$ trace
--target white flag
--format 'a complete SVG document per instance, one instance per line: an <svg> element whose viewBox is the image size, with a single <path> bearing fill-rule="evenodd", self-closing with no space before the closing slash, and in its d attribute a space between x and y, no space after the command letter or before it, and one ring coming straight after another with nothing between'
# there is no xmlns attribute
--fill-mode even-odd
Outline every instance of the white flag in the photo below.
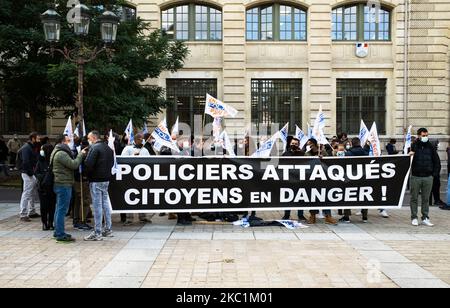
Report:
<svg viewBox="0 0 450 308"><path fill-rule="evenodd" d="M115 148L114 146L115 138L113 135L113 133L111 129L109 134L108 141L108 146L110 147L114 154L114 164L111 170L111 174L114 175L119 172L119 170L117 162Z"/></svg>
<svg viewBox="0 0 450 308"><path fill-rule="evenodd" d="M411 148L412 136L411 134L412 126L409 126L405 139L405 143L404 150L403 149L404 154L408 154L408 149Z"/></svg>
<svg viewBox="0 0 450 308"><path fill-rule="evenodd" d="M167 123L165 118L155 129L152 135L155 139L155 146L154 146L159 152L163 146L165 146L179 153L180 151L175 141L172 140L170 133L167 127Z"/></svg>
<svg viewBox="0 0 450 308"><path fill-rule="evenodd" d="M369 131L363 120L361 120L360 130L359 132L359 136L358 136L361 142L361 144L363 147L366 143L369 137Z"/></svg>
<svg viewBox="0 0 450 308"><path fill-rule="evenodd" d="M277 132L277 133L270 138L270 139L263 143L260 147L251 157L263 158L267 158L270 157L271 152L276 142L279 137L279 132Z"/></svg>
<svg viewBox="0 0 450 308"><path fill-rule="evenodd" d="M222 118L220 117L215 117L213 123L213 132L214 140L219 140L220 138L221 131L222 127Z"/></svg>
<svg viewBox="0 0 450 308"><path fill-rule="evenodd" d="M288 131L289 129L289 121L279 132L279 137L282 141L284 145L285 148L287 144Z"/></svg>
<svg viewBox="0 0 450 308"><path fill-rule="evenodd" d="M376 123L374 122L370 130L368 140L370 143L370 156L378 157L381 156L381 144L378 135Z"/></svg>
<svg viewBox="0 0 450 308"><path fill-rule="evenodd" d="M238 111L232 107L220 101L208 94L207 93L205 108L205 114L209 114L210 115L214 118L220 117L221 118L228 116L234 117L237 115Z"/></svg>
<svg viewBox="0 0 450 308"><path fill-rule="evenodd" d="M329 143L324 134L325 120L325 116L322 110L322 105L320 105L318 114L317 114L314 125L312 131L312 139L313 137L316 141L317 139L318 144L327 144Z"/></svg>
<svg viewBox="0 0 450 308"><path fill-rule="evenodd" d="M302 149L309 139L307 135L296 125L296 137L300 142L300 149Z"/></svg>
<svg viewBox="0 0 450 308"><path fill-rule="evenodd" d="M178 136L179 132L179 117L177 117L176 121L173 127L172 128L172 133L170 134Z"/></svg>
<svg viewBox="0 0 450 308"><path fill-rule="evenodd" d="M75 135L81 138L82 138L87 135L87 132L85 126L85 122L83 119L82 123L83 121L83 128L81 133L80 130L80 122L78 123L74 132L74 136Z"/></svg>
<svg viewBox="0 0 450 308"><path fill-rule="evenodd" d="M63 134L68 136L70 138L70 142L69 146L71 150L74 148L74 135L73 133L72 120L70 115L69 118L65 127Z"/></svg>
<svg viewBox="0 0 450 308"><path fill-rule="evenodd" d="M133 128L132 119L130 119L129 124L127 126L125 130L125 133L128 138L128 145L132 144L134 141L134 132Z"/></svg>
<svg viewBox="0 0 450 308"><path fill-rule="evenodd" d="M222 146L228 153L231 157L235 157L236 156L230 140L229 136L225 130L220 134L219 139L222 144Z"/></svg>

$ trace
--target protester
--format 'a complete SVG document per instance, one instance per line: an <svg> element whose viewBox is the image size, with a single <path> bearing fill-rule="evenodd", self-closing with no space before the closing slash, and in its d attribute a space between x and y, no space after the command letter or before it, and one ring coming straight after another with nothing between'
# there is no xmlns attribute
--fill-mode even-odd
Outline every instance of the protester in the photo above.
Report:
<svg viewBox="0 0 450 308"><path fill-rule="evenodd" d="M448 142L448 146L446 152L447 150L447 160L448 166L447 164L448 181L447 198L447 206L443 207L441 207L441 209L446 210L450 210L450 139Z"/></svg>
<svg viewBox="0 0 450 308"><path fill-rule="evenodd" d="M286 151L281 155L284 157L293 157L304 156L305 154L300 148L300 140L291 136L287 138L289 142ZM304 211L302 210L298 210L298 220L300 221L304 221L308 220L304 217ZM290 210L286 210L284 214L283 220L290 220L290 215L291 211Z"/></svg>
<svg viewBox="0 0 450 308"><path fill-rule="evenodd" d="M306 147L306 151L305 156L316 157L318 157L327 156L327 152L323 150L320 154L319 151L319 146L316 140L315 139L311 139L307 141ZM327 224L331 224L336 225L337 221L332 217L331 210L323 210L323 212L325 216L325 223ZM320 213L319 212L318 210L311 210L310 213L310 217L307 221L308 224L315 224L316 222L316 215Z"/></svg>
<svg viewBox="0 0 450 308"><path fill-rule="evenodd" d="M0 174L3 170L4 175L7 177L9 177L9 169L7 163L8 153L9 151L7 146L4 140L3 136L0 135Z"/></svg>
<svg viewBox="0 0 450 308"><path fill-rule="evenodd" d="M411 199L410 203L411 207L411 220L413 226L419 226L418 215L418 202L419 194L421 194L422 203L421 207L422 217L422 224L426 226L433 226L429 218L429 197L432 189L433 177L438 175L440 164L439 158L436 150L430 142L428 135L428 130L425 128L420 128L417 132L418 138L411 148L411 155L413 155L413 160L411 170Z"/></svg>
<svg viewBox="0 0 450 308"><path fill-rule="evenodd" d="M441 200L440 192L441 186L441 181L440 177L441 169L441 164L440 157L438 161L439 163L439 168L438 166L439 171L437 175L433 176L433 181L432 192L429 198L429 206L433 205L433 198L434 200L434 205L439 207L443 207L447 206L447 204ZM430 141L430 142L437 152L439 147L439 141L437 140L432 140L434 141Z"/></svg>
<svg viewBox="0 0 450 308"><path fill-rule="evenodd" d="M122 156L129 156L127 157L134 156L146 157L150 156L150 155L149 151L145 148L143 143L144 137L144 135L140 133L137 133L134 139L134 143L124 148L122 152ZM140 222L145 223L152 223L151 219L147 218L146 214L142 213L139 213L139 218ZM128 214L126 220L123 224L127 226L132 224L132 220L133 214Z"/></svg>
<svg viewBox="0 0 450 308"><path fill-rule="evenodd" d="M143 138L144 138L143 134L139 133L135 136L133 144L126 146L123 150L121 154L123 156L150 156L150 154L148 150L144 147Z"/></svg>
<svg viewBox="0 0 450 308"><path fill-rule="evenodd" d="M11 170L16 170L18 169L16 165L17 154L22 146L22 143L18 138L17 134L14 134L13 138L8 141L7 146L8 147L10 160L9 163L11 167L10 171Z"/></svg>
<svg viewBox="0 0 450 308"><path fill-rule="evenodd" d="M72 188L74 184L74 171L79 168L86 153L86 149L79 153L75 159L73 158L71 149L68 147L72 140L66 135L62 135L57 138L57 144L51 155L50 162L53 163L54 183L54 191L56 195L57 205L56 203L55 222L55 230L54 237L60 242L73 242L74 240L71 235L65 232L65 216L69 207L72 194Z"/></svg>
<svg viewBox="0 0 450 308"><path fill-rule="evenodd" d="M54 149L53 145L47 143L41 147L40 156L36 168L35 175L37 180L40 203L41 216L42 226L43 231L54 230L54 220L56 204L56 196L53 190L53 187L44 181L49 174L50 163L50 158L52 153Z"/></svg>
<svg viewBox="0 0 450 308"><path fill-rule="evenodd" d="M23 145L17 153L19 166L23 182L23 191L20 203L20 220L24 222L29 222L31 218L37 218L42 217L36 213L35 206L35 197L37 193L37 181L34 172L39 157L34 153L34 147L39 141L37 132L33 132L29 135L28 142Z"/></svg>
<svg viewBox="0 0 450 308"><path fill-rule="evenodd" d="M390 142L386 145L386 149L388 153L388 155L397 155L399 153L396 148L396 144L397 140L395 139L390 139Z"/></svg>
<svg viewBox="0 0 450 308"><path fill-rule="evenodd" d="M87 171L91 195L94 211L94 219L95 225L94 230L89 236L85 237L84 241L101 241L105 237L112 237L112 225L111 210L108 192L109 183L112 176L111 170L114 165L114 153L109 147L107 143L100 139L100 135L98 131L93 131L88 135L89 145L90 143L89 150L85 163ZM102 226L104 217L105 223L105 227ZM143 136L139 135L141 142Z"/></svg>
<svg viewBox="0 0 450 308"><path fill-rule="evenodd" d="M91 210L90 206L91 202L88 178L86 173L86 169L83 163L75 172L75 183L73 187L73 228L82 231L91 231L93 228L87 223L87 219L88 215ZM80 151L88 147L89 145L87 138L85 137L81 139L76 137L74 141L75 145L75 149L72 151L75 158L78 154L78 146Z"/></svg>

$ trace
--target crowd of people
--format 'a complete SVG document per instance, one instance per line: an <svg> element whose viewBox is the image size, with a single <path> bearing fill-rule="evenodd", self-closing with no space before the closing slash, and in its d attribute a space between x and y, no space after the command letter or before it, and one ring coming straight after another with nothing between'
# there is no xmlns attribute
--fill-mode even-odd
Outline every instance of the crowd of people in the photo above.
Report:
<svg viewBox="0 0 450 308"><path fill-rule="evenodd" d="M0 170L8 176L8 172L18 168L21 174L23 189L20 204L20 220L25 223L35 218L41 218L43 230L52 230L57 241L66 242L74 241L73 237L65 231L66 216L71 216L74 229L92 232L83 240L90 241L99 241L112 236L112 223L108 187L112 176L111 169L114 164L114 153L108 144L108 135L102 135L97 131L92 131L83 139L75 135L73 140L66 135L57 137L55 147L50 143L48 138L32 132L23 145L17 136L6 142L0 135ZM411 146L410 154L414 156L411 172L410 187L411 224L415 226L422 225L432 226L429 215L429 206L433 204L447 211L450 207L440 197L440 182L441 164L438 154L438 142L430 141L427 129L421 128ZM321 145L314 139L310 139L301 147L301 140L289 135L283 156L304 156L317 157L334 156L338 157L355 156L369 156L370 144L362 144L359 138L349 139L346 133L342 133L329 140L329 144ZM138 133L134 137L134 141L130 143L126 135L120 136L115 133L114 150L117 155L130 156L172 155L172 150L164 146L156 152L154 138L149 134ZM187 138L178 138L174 136L180 151L177 155L192 156L202 156L212 152L221 155L226 152L219 144L205 142L201 139ZM340 219L333 218L331 210L317 211L310 211L307 219L303 210L298 210L298 220L310 224L315 224L322 215L326 224L350 223L352 212L348 210L339 211ZM251 156L251 147L257 148L259 144L248 137L241 140L236 140L234 150L239 155ZM187 213L174 215L169 213L169 219L178 219L179 225L190 225L196 219ZM386 146L387 155L397 155L396 140L392 138ZM134 223L134 214L121 214L121 222L126 226ZM143 223L150 223L153 215L137 214L139 221ZM363 222L368 222L368 210L364 209L355 214L362 217ZM254 211L250 213L239 213L251 220L260 220ZM199 217L216 219L218 214L203 214ZM36 196L40 197L40 215L36 210ZM389 215L385 209L379 209L379 214L387 219ZM418 211L419 197L421 195L421 219L419 223ZM291 219L290 211L285 211L283 219ZM450 165L450 145L447 150ZM94 227L89 225L94 218ZM159 215L165 216L166 212Z"/></svg>

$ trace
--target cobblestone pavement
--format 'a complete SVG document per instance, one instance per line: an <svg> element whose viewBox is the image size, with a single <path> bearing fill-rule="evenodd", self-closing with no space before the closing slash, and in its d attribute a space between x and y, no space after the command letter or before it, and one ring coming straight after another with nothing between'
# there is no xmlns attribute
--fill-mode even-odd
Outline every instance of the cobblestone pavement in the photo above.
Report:
<svg viewBox="0 0 450 308"><path fill-rule="evenodd" d="M363 224L359 216L352 216L352 223L335 226L325 225L320 219L318 224L305 229L290 230L279 227L261 227L244 229L236 226L213 224L196 224L186 227L175 226L175 221L155 216L152 224L141 224L137 222L133 226L123 227L116 216L114 225L115 237L99 242L82 242L86 232L74 231L68 220L67 229L77 240L76 244L57 244L50 233L42 231L39 219L29 223L19 223L17 215L19 205L2 203L0 207L0 287L267 287L450 287L450 212L432 208L431 215L435 228L410 226L409 209L390 210L390 219L381 218L376 211L370 211L368 224ZM261 212L257 215L267 220L280 219L282 212Z"/></svg>

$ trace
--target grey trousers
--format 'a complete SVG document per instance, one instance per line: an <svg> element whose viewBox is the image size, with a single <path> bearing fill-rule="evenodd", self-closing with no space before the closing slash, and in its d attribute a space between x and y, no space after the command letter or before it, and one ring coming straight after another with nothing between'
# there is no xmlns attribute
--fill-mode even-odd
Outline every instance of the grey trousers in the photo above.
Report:
<svg viewBox="0 0 450 308"><path fill-rule="evenodd" d="M421 193L422 204L421 205L422 220L429 218L429 199L431 192L433 184L433 176L425 177L418 177L412 176L410 183L411 199L410 203L411 209L411 219L418 219L418 205L419 193Z"/></svg>

